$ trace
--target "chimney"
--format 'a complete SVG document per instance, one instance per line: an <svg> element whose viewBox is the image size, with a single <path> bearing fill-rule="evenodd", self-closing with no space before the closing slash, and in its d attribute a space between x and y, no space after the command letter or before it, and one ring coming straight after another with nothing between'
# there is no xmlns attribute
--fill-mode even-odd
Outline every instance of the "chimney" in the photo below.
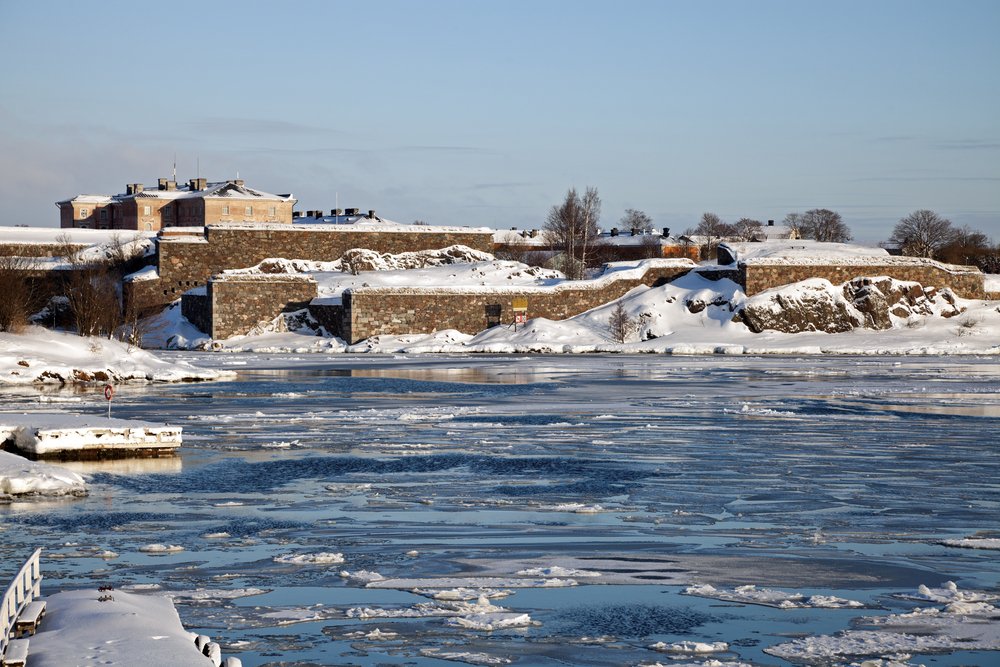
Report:
<svg viewBox="0 0 1000 667"><path fill-rule="evenodd" d="M530 237L532 238L536 238L538 235L538 231L537 229L534 229L530 230Z"/></svg>
<svg viewBox="0 0 1000 667"><path fill-rule="evenodd" d="M234 183L236 186L243 187L245 182L244 179L235 179Z"/></svg>
<svg viewBox="0 0 1000 667"><path fill-rule="evenodd" d="M158 181L158 190L163 191L167 190L167 183L168 179L166 178L159 178Z"/></svg>
<svg viewBox="0 0 1000 667"><path fill-rule="evenodd" d="M610 231L610 236L613 237L617 237L619 233L619 231L617 227L613 227Z"/></svg>
<svg viewBox="0 0 1000 667"><path fill-rule="evenodd" d="M301 212L299 211L293 211L292 213L292 217L293 219L300 218L301 214Z"/></svg>
<svg viewBox="0 0 1000 667"><path fill-rule="evenodd" d="M196 191L197 187L198 179L189 179L188 186L190 191Z"/></svg>
<svg viewBox="0 0 1000 667"><path fill-rule="evenodd" d="M345 210L345 214L349 216L354 216L358 215L360 209L356 208L346 208Z"/></svg>
<svg viewBox="0 0 1000 667"><path fill-rule="evenodd" d="M133 188L133 192L136 194L143 192L144 188L144 185L140 183L136 183L132 186Z"/></svg>
<svg viewBox="0 0 1000 667"><path fill-rule="evenodd" d="M198 184L198 189L199 191L207 189L207 179L205 178L199 178L198 180L197 178Z"/></svg>
<svg viewBox="0 0 1000 667"><path fill-rule="evenodd" d="M368 216L366 216L370 219L375 219L375 210L371 210L371 208L368 212Z"/></svg>
<svg viewBox="0 0 1000 667"><path fill-rule="evenodd" d="M127 184L126 187L126 195L130 195L134 194L133 185L131 184Z"/></svg>
<svg viewBox="0 0 1000 667"><path fill-rule="evenodd" d="M631 232L631 236L633 236L637 235L637 229L633 227L630 231Z"/></svg>
<svg viewBox="0 0 1000 667"><path fill-rule="evenodd" d="M670 234L670 228L668 227L664 227L663 230L662 234L663 238L668 238Z"/></svg>
<svg viewBox="0 0 1000 667"><path fill-rule="evenodd" d="M339 208L335 208L337 209L333 209L333 215L337 217L341 216L343 214L343 210Z"/></svg>
<svg viewBox="0 0 1000 667"><path fill-rule="evenodd" d="M169 180L166 184L166 189L169 191L175 191L177 187L177 183L173 180Z"/></svg>
<svg viewBox="0 0 1000 667"><path fill-rule="evenodd" d="M769 219L767 222L767 226L772 227L774 226L774 221L773 219Z"/></svg>

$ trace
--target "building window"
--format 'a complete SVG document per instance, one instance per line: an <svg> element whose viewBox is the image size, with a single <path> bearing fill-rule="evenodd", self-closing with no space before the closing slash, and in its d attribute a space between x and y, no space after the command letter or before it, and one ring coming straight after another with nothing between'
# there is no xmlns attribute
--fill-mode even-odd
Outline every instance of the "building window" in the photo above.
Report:
<svg viewBox="0 0 1000 667"><path fill-rule="evenodd" d="M147 205L143 207L143 215L147 216L151 215L151 206Z"/></svg>
<svg viewBox="0 0 1000 667"><path fill-rule="evenodd" d="M108 213L106 209L101 209L100 212L100 219L102 222L106 222L108 218Z"/></svg>
<svg viewBox="0 0 1000 667"><path fill-rule="evenodd" d="M272 217L276 217L276 207L272 206L270 207L269 208L269 216Z"/></svg>
<svg viewBox="0 0 1000 667"><path fill-rule="evenodd" d="M168 219L172 218L172 209L169 207L165 207L167 208L162 209L162 214L164 219Z"/></svg>
<svg viewBox="0 0 1000 667"><path fill-rule="evenodd" d="M81 208L80 211L80 219L86 219L89 213L89 210L85 208Z"/></svg>
<svg viewBox="0 0 1000 667"><path fill-rule="evenodd" d="M225 215L230 215L230 208L227 204L222 207L222 214Z"/></svg>
<svg viewBox="0 0 1000 667"><path fill-rule="evenodd" d="M251 206L246 206L245 209L245 216L250 217L253 215L253 207Z"/></svg>

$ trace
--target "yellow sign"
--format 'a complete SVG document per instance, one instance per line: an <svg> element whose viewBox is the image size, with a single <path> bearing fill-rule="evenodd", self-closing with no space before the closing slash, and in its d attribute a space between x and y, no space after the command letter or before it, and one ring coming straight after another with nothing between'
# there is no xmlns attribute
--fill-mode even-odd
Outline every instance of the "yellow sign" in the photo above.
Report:
<svg viewBox="0 0 1000 667"><path fill-rule="evenodd" d="M526 311L528 304L527 298L522 297L512 298L512 309L516 311Z"/></svg>

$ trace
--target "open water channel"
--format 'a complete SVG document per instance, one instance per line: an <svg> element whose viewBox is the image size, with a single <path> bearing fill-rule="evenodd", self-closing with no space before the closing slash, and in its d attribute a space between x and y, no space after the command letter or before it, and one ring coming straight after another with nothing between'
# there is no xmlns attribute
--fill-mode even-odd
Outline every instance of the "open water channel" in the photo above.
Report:
<svg viewBox="0 0 1000 667"><path fill-rule="evenodd" d="M944 546L943 539L1000 537L1000 366L996 359L936 358L574 356L556 357L325 357L305 355L187 355L199 364L239 371L233 381L205 384L121 386L115 396L114 415L183 425L185 442L177 458L72 464L90 477L88 498L0 504L5 576L15 557L44 546L44 592L101 586L172 593L186 628L212 636L246 665L456 665L456 659L483 665L630 665L704 661L708 655L677 656L648 648L658 642L726 642L714 660L788 666L764 650L795 638L846 631L859 617L908 612L920 604L893 596L954 581L962 589L998 592L1000 551ZM682 594L693 583L730 589L742 585L856 600L869 609L780 608L741 604ZM0 395L9 408L104 411L100 391L17 390ZM912 665L997 665L1000 651L914 654ZM520 621L489 631L475 624L499 617ZM183 551L149 553L152 544L183 546Z"/></svg>

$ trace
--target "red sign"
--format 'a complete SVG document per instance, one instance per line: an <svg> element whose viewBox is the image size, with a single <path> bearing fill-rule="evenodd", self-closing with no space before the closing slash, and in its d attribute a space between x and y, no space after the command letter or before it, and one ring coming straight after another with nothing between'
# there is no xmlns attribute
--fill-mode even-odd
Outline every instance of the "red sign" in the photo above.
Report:
<svg viewBox="0 0 1000 667"><path fill-rule="evenodd" d="M107 401L111 401L114 393L114 389L112 385L108 384L104 388L104 395Z"/></svg>
<svg viewBox="0 0 1000 667"><path fill-rule="evenodd" d="M515 312L515 324L524 324L526 321L526 313L522 312Z"/></svg>

